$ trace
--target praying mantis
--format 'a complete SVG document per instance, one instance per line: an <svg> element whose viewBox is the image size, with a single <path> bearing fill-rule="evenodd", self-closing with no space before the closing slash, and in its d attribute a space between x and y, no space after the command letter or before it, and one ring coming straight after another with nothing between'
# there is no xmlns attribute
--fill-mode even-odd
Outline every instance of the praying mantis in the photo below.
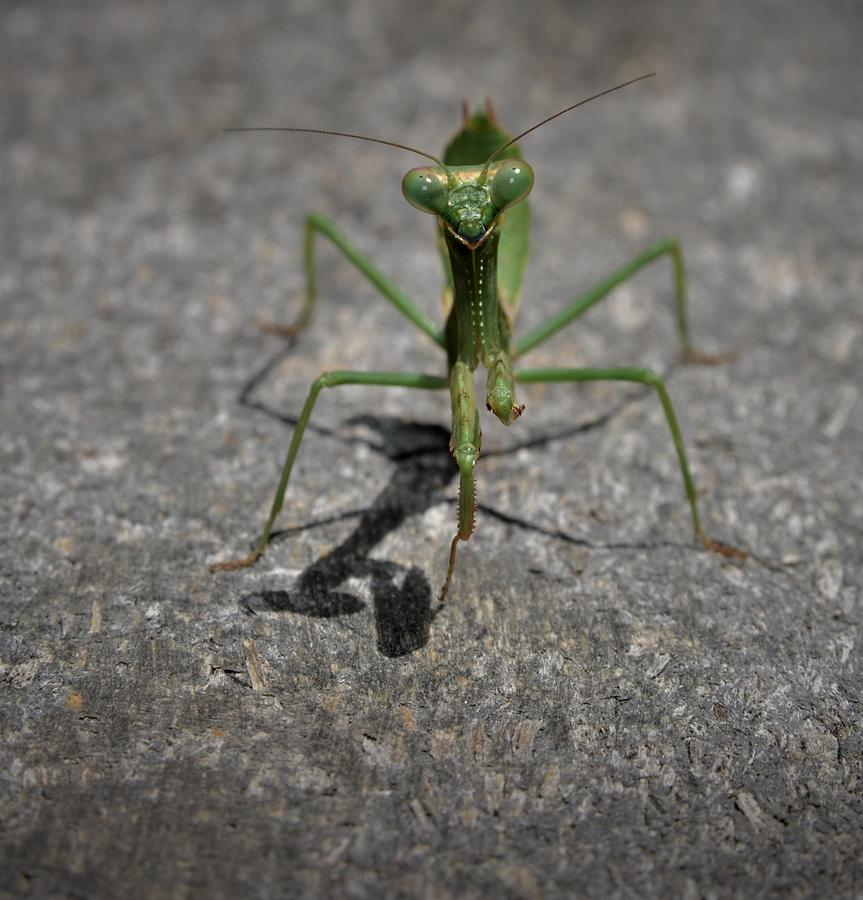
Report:
<svg viewBox="0 0 863 900"><path fill-rule="evenodd" d="M446 147L442 159L404 144L350 133L304 128L241 128L228 131L282 131L316 133L363 140L409 151L431 160L435 165L411 169L401 182L404 196L413 207L435 216L445 276L443 328L428 317L351 244L330 220L314 212L306 219L304 260L306 287L304 303L296 321L280 330L295 335L309 323L316 297L315 244L317 237L327 238L392 305L447 354L447 374L328 370L314 380L295 427L268 518L253 550L244 558L211 564L211 571L235 570L253 565L266 549L280 512L299 448L319 395L325 389L357 384L428 391L449 390L453 415L449 449L459 469L457 531L451 542L446 576L438 600L444 604L452 582L458 546L475 532L476 492L474 471L480 456L480 424L473 376L480 363L487 370L485 405L503 425L512 425L525 409L516 396L517 384L617 381L641 383L655 390L662 407L677 455L695 537L706 549L731 557L743 557L741 551L707 537L701 526L697 497L678 420L663 378L648 369L636 367L516 369L514 363L578 318L646 265L668 256L674 271L676 326L684 360L705 361L693 350L688 326L685 270L679 241L670 237L659 241L519 339L513 338L523 273L527 259L528 207L526 199L534 184L534 172L521 155L517 142L539 127L592 100L653 76L650 72L575 103L513 137L501 128L490 104L470 116L465 105L463 125Z"/></svg>

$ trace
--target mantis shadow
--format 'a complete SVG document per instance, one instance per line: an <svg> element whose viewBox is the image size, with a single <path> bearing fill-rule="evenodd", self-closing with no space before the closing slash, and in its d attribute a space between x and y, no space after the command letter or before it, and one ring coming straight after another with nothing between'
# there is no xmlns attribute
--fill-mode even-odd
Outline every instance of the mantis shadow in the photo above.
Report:
<svg viewBox="0 0 863 900"><path fill-rule="evenodd" d="M432 590L421 569L369 557L375 547L406 520L445 500L444 491L459 473L448 451L449 431L437 424L406 422L398 418L363 415L350 418L345 424L362 427L375 436L347 435L310 423L306 430L347 443L361 443L397 464L388 484L367 509L349 512L308 524L272 533L273 543L298 532L360 515L355 529L343 542L305 569L291 590L264 590L244 595L238 603L247 615L265 611L294 612L323 619L355 614L366 607L356 595L337 589L351 577L369 578L376 626L378 650L387 657L403 656L423 647L429 639L430 626L438 611L432 609ZM594 420L566 427L555 433L529 439L501 450L485 452L484 456L502 456L601 427L637 398L631 395ZM292 350L293 340L267 361L247 382L240 393L239 404L261 412L291 427L297 420L252 397L255 389ZM560 532L549 532L523 520L483 506L482 510L509 524L589 547L590 543Z"/></svg>
<svg viewBox="0 0 863 900"><path fill-rule="evenodd" d="M348 578L369 578L379 652L388 657L404 656L424 646L429 638L430 626L436 614L432 609L432 590L422 570L414 566L409 567L387 560L372 559L370 555L376 546L407 519L444 500L443 491L458 473L447 451L449 435L442 426L403 422L397 419L365 416L349 420L352 424L359 423L378 433L389 457L397 463L387 485L368 508L362 511L356 527L344 541L305 569L291 590L265 590L242 596L240 607L249 614L265 611L288 611L323 618L355 614L365 608L365 604L353 594L338 589ZM326 523L318 523L275 532L271 540L277 541L299 531ZM326 522L352 517L357 513L347 513Z"/></svg>

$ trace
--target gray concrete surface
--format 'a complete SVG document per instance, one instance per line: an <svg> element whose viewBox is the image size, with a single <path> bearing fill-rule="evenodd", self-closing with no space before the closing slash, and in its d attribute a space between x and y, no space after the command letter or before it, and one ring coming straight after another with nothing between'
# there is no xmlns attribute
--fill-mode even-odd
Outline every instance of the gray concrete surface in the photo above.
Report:
<svg viewBox="0 0 863 900"><path fill-rule="evenodd" d="M447 3L11 2L0 12L2 400L0 435L0 722L0 894L31 897L861 897L860 666L863 222L859 3ZM504 124L520 129L585 95L651 69L658 78L587 107L531 136L523 148L536 169L534 252L527 276L522 326L529 327L662 234L680 235L690 270L693 332L703 350L738 352L736 360L711 369L676 366L669 267L648 270L535 356L567 365L648 364L666 373L690 449L709 533L752 553L742 566L701 551L692 542L674 454L655 397L622 385L528 390L526 414L511 430L485 420L478 534L462 549L449 607L432 613L454 524L454 467L446 452L447 398L351 388L324 396L303 450L278 539L254 571L213 576L207 564L245 551L260 527L307 383L326 367L440 370L440 355L329 250L322 249L321 303L314 327L290 344L257 331L254 319L288 319L298 303L303 215L325 211L432 315L438 311L439 274L429 219L406 207L398 187L411 155L328 138L224 135L225 125L292 124L368 132L436 151L457 124L461 100L493 96Z"/></svg>

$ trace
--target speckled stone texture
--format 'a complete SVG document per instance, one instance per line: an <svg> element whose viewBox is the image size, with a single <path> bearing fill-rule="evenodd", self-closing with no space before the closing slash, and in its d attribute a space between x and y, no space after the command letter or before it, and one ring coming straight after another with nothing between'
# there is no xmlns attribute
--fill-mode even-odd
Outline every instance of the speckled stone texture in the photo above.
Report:
<svg viewBox="0 0 863 900"><path fill-rule="evenodd" d="M414 3L8 1L0 14L0 404L0 895L40 898L361 897L861 897L861 669L860 665L863 403L863 120L860 113L862 6L851 2ZM300 302L303 216L325 212L431 315L439 315L440 274L430 219L404 204L398 183L416 158L390 149L324 137L223 134L224 126L292 124L364 132L438 151L459 120L461 99L493 98L504 125L518 130L590 93L653 69L658 77L570 114L522 144L536 171L533 243L520 324L528 329L660 236L679 235L689 268L693 333L701 350L737 354L720 367L678 365L670 266L659 262L533 355L534 365L648 365L666 375L692 458L707 532L752 554L739 566L694 545L672 445L655 395L630 384L525 389L526 414L510 430L485 417L477 535L462 549L448 607L434 612L455 520L455 466L447 453L448 397L401 390L345 388L324 393L303 446L276 540L255 570L212 576L207 564L247 551L267 512L288 438L312 377L330 367L442 372L442 355L327 246L320 246L320 304L312 327L292 342L260 332L255 320L289 320Z"/></svg>

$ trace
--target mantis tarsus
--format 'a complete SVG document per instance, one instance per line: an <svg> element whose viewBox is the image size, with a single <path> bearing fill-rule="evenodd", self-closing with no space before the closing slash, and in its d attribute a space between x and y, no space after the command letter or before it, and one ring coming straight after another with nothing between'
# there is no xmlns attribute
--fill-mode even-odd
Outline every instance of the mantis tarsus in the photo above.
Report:
<svg viewBox="0 0 863 900"><path fill-rule="evenodd" d="M476 495L473 471L480 454L480 429L473 374L480 361L487 371L485 405L504 425L512 425L525 408L516 400L516 384L600 381L638 382L656 390L673 438L696 537L707 549L732 557L744 554L705 536L700 523L697 498L678 421L662 377L643 367L514 369L514 363L602 300L618 285L655 260L668 255L673 265L676 294L676 324L684 359L698 361L689 337L684 266L679 243L674 239L662 239L521 338L512 340L527 249L528 209L525 199L533 186L534 174L519 152L516 142L542 125L587 102L652 76L643 75L576 103L513 137L501 129L490 105L470 116L465 106L463 126L447 146L442 160L410 146L354 134L301 128L247 128L230 130L313 132L359 139L391 146L425 156L436 165L411 169L401 183L405 198L416 208L436 216L446 279L444 294L445 324L441 329L367 260L327 218L317 214L308 215L305 232L305 301L296 323L281 330L294 335L308 324L316 295L314 248L317 235L325 236L406 317L447 353L447 376L420 373L327 371L314 381L296 425L268 519L253 551L243 559L213 564L211 570L230 570L251 566L265 550L282 505L296 455L319 393L325 388L347 385L369 385L450 391L452 414L450 450L459 468L458 528L451 545L446 577L438 601L444 603L452 580L458 543L469 539L475 528Z"/></svg>

